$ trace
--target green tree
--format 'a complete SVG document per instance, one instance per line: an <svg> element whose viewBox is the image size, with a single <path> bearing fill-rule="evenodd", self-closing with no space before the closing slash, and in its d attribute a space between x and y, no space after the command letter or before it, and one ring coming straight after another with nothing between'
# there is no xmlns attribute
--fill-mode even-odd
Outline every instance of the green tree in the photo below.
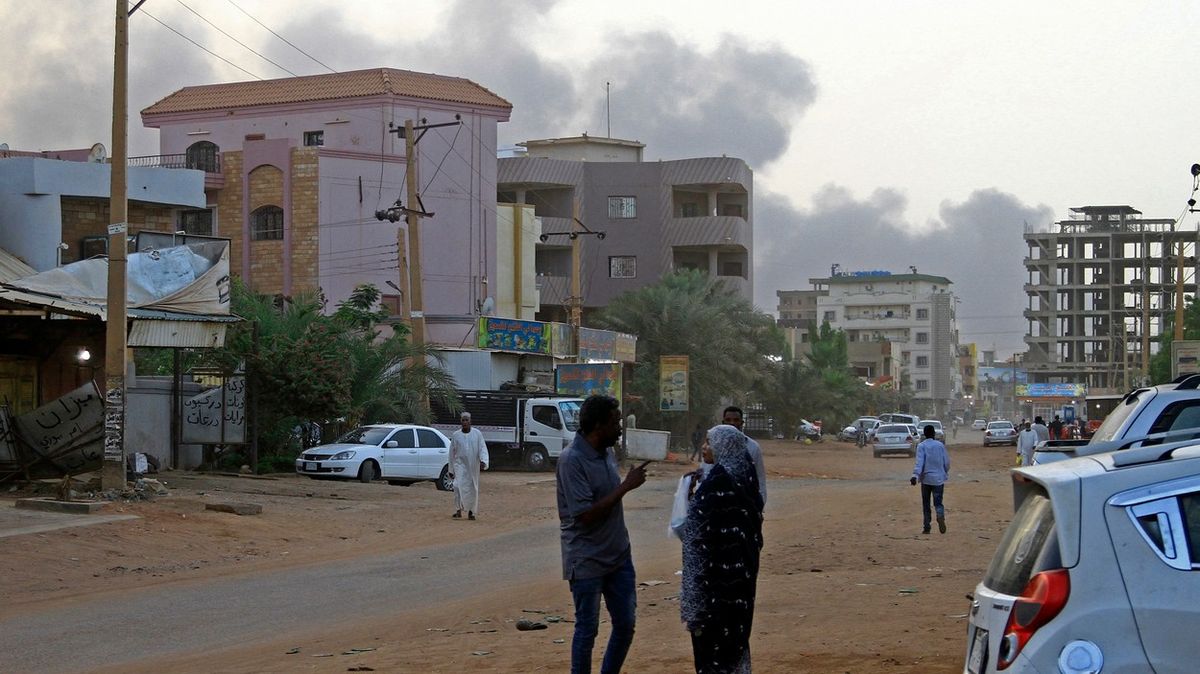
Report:
<svg viewBox="0 0 1200 674"><path fill-rule="evenodd" d="M597 317L597 326L638 335L637 359L632 380L625 383L627 393L643 401L644 408L639 415L647 426L669 429L685 437L695 423L714 424L723 398L744 401L775 359L781 358L784 348L782 337L771 317L759 311L727 285L697 270L680 270L664 277L657 283L623 294L608 305ZM659 408L659 357L666 355L689 356L689 414L662 413Z"/></svg>
<svg viewBox="0 0 1200 674"><path fill-rule="evenodd" d="M1171 381L1171 345L1173 341L1175 325L1175 318L1173 313L1165 315L1162 332L1159 338L1160 346L1159 351L1151 357L1149 373L1153 384L1161 384ZM1183 328L1183 337L1187 340L1193 340L1200 339L1200 304L1194 297L1186 296L1185 301Z"/></svg>

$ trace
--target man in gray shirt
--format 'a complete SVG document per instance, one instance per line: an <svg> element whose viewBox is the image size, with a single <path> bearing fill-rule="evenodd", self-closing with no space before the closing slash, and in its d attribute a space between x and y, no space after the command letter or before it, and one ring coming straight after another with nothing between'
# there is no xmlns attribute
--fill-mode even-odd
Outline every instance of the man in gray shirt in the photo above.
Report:
<svg viewBox="0 0 1200 674"><path fill-rule="evenodd" d="M573 442L560 456L557 464L556 489L564 579L569 581L575 607L575 626L572 644L571 673L590 673L592 652L598 629L600 599L603 595L609 613L612 629L601 667L601 674L619 674L633 639L636 607L636 579L628 533L623 517L622 498L645 482L645 464L631 469L624 480L620 479L616 457L612 448L621 435L621 415L618 401L612 397L593 395L585 400L580 410L578 431Z"/></svg>

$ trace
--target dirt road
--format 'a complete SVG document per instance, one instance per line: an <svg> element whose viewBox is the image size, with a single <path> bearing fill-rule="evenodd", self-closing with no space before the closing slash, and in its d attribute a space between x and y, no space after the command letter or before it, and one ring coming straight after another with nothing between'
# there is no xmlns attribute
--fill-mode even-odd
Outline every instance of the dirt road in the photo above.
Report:
<svg viewBox="0 0 1200 674"><path fill-rule="evenodd" d="M23 671L244 672L564 671L569 660L571 602L565 582L559 580L553 475L496 471L484 474L479 522L451 521L452 497L427 485L400 487L302 480L288 476L270 480L166 474L171 497L112 509L141 519L6 538L0 546L0 652L23 654ZM764 443L770 490L752 650L756 672L961 672L968 601L1011 514L1010 448L980 448L971 433L960 432L947 491L948 534L920 535L919 490L908 485L910 459L872 459L869 450L830 440L810 446L784 441ZM687 465L656 464L646 485L626 500L639 580L638 631L626 671L686 671L690 666L690 643L678 619L678 543L665 537L667 513L675 482ZM263 515L245 517L202 510L203 502L259 502ZM541 631L517 632L517 619L564 617ZM117 620L123 610L136 617L140 627Z"/></svg>

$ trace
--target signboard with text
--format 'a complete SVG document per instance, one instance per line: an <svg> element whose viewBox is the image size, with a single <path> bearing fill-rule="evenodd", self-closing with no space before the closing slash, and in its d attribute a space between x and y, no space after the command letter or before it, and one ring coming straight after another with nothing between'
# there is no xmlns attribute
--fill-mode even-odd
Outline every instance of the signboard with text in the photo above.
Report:
<svg viewBox="0 0 1200 674"><path fill-rule="evenodd" d="M1171 353L1172 379L1183 375L1200 373L1200 340L1176 340L1171 342Z"/></svg>
<svg viewBox="0 0 1200 674"><path fill-rule="evenodd" d="M617 333L611 331L580 327L578 331L579 343L578 357L582 361L615 361Z"/></svg>
<svg viewBox="0 0 1200 674"><path fill-rule="evenodd" d="M1048 397L1071 398L1085 398L1087 394L1087 385L1079 383L1030 383L1016 385L1016 393L1017 397Z"/></svg>
<svg viewBox="0 0 1200 674"><path fill-rule="evenodd" d="M228 379L223 386L207 390L183 402L183 415L181 431L181 442L188 444L241 444L245 442L246 382L241 376Z"/></svg>
<svg viewBox="0 0 1200 674"><path fill-rule="evenodd" d="M574 363L570 364L559 364L555 370L555 387L557 394L584 397L595 394L608 395L621 401L622 387L622 366L618 364L605 364Z"/></svg>
<svg viewBox="0 0 1200 674"><path fill-rule="evenodd" d="M550 325L542 322L490 317L479 317L477 347L516 352L527 353L550 354Z"/></svg>
<svg viewBox="0 0 1200 674"><path fill-rule="evenodd" d="M689 356L660 356L660 395L659 410L665 412L688 412L689 385Z"/></svg>

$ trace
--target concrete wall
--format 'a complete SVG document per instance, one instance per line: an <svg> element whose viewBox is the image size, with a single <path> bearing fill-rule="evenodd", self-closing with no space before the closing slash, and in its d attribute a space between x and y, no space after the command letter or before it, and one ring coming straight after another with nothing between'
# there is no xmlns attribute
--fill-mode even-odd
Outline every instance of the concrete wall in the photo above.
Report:
<svg viewBox="0 0 1200 674"><path fill-rule="evenodd" d="M193 469L202 462L202 448L198 445L180 445L180 465L172 466L171 449L172 384L169 378L141 377L132 380L127 391L125 439L127 453L141 452L155 456L162 467L170 466L179 469ZM199 394L203 388L194 383L184 382L182 394L184 399Z"/></svg>

